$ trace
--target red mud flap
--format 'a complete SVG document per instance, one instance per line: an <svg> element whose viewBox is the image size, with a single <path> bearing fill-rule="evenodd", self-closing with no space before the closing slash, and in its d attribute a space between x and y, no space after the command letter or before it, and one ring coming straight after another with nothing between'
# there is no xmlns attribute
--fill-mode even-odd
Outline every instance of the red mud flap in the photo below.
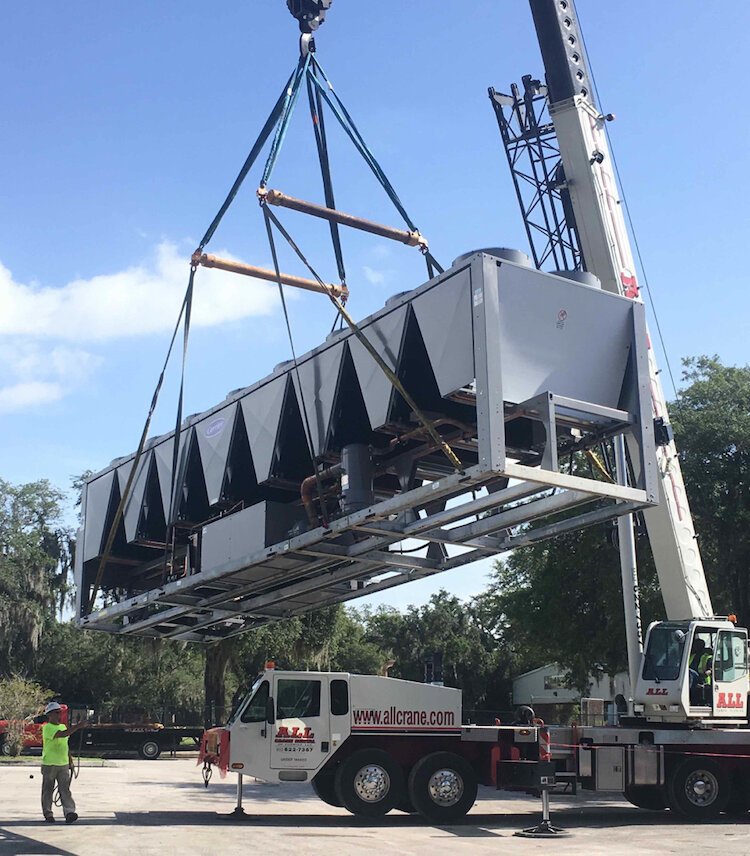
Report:
<svg viewBox="0 0 750 856"><path fill-rule="evenodd" d="M218 766L221 778L225 777L229 766L230 734L227 729L220 727L205 730L201 740L198 763L203 763L203 773L204 783L207 788L212 772L212 766Z"/></svg>

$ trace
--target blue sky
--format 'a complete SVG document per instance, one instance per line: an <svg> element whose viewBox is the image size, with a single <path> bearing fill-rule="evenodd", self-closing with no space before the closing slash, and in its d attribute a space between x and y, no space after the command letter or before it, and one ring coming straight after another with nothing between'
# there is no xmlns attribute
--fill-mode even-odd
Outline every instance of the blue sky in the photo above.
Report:
<svg viewBox="0 0 750 856"><path fill-rule="evenodd" d="M296 27L282 0L229 1L212 5L189 0L111 4L82 0L65 4L42 0L6 6L2 103L0 242L0 477L18 483L44 477L65 488L71 476L134 449L186 281L187 260L221 202L297 58ZM750 175L749 116L742 97L750 6L701 4L611 3L579 0L578 5L604 108L619 117L610 129L673 368L682 356L716 352L728 363L748 363L748 276L741 252L750 231L744 176ZM524 0L465 0L459 4L427 0L336 0L318 39L318 57L441 263L471 248L499 244L526 249L525 238L486 88L505 90L523 74L543 72L529 11ZM267 373L290 353L274 288L210 274L199 275L187 380L186 413L200 411ZM354 316L362 317L380 307L388 296L423 282L424 268L417 252L347 232L344 245ZM398 219L362 163L329 122L338 207L398 226ZM267 266L270 259L254 194L260 174L255 170L208 250ZM301 102L272 184L287 193L322 201L306 106ZM325 298L298 294L289 302L298 353L319 343L334 320ZM487 568L476 567L404 587L378 598L396 605L422 601L441 584L464 596L480 590ZM289 214L284 220L326 278L336 278L325 227ZM154 431L167 430L174 419L175 371L165 387ZM301 273L294 260L284 255L282 268Z"/></svg>

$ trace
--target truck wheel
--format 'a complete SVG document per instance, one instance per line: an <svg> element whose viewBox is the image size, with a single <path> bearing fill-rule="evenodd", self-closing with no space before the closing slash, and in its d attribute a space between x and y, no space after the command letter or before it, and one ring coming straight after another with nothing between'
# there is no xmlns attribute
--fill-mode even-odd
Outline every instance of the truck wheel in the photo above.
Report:
<svg viewBox="0 0 750 856"><path fill-rule="evenodd" d="M658 786L630 786L625 789L624 796L631 804L639 808L655 811L665 810L667 807L665 796L662 788Z"/></svg>
<svg viewBox="0 0 750 856"><path fill-rule="evenodd" d="M4 756L8 757L11 756L11 748L10 744L8 740L0 737L0 753Z"/></svg>
<svg viewBox="0 0 750 856"><path fill-rule="evenodd" d="M157 760L161 753L161 747L157 740L148 739L141 744L138 750L140 757L147 760Z"/></svg>
<svg viewBox="0 0 750 856"><path fill-rule="evenodd" d="M437 752L422 758L414 767L409 777L408 792L416 811L431 822L440 823L456 820L466 815L476 800L477 792L477 777L471 765L463 757L447 752Z"/></svg>
<svg viewBox="0 0 750 856"><path fill-rule="evenodd" d="M336 807L342 807L342 803L337 797L335 789L335 771L325 771L319 773L310 781L314 792L318 798L327 804Z"/></svg>
<svg viewBox="0 0 750 856"><path fill-rule="evenodd" d="M670 809L690 820L704 820L716 818L727 806L730 796L730 777L713 759L697 757L683 761L671 774L667 790L667 799Z"/></svg>
<svg viewBox="0 0 750 856"><path fill-rule="evenodd" d="M355 815L370 817L383 816L398 805L403 800L405 788L404 778L401 768L387 752L376 749L363 749L354 753L338 767L335 777L335 791L341 805Z"/></svg>

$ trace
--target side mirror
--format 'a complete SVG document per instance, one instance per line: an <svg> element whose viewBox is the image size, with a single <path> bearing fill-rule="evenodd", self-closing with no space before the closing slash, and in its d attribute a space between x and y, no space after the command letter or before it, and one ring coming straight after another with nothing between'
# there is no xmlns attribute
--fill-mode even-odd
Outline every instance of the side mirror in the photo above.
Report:
<svg viewBox="0 0 750 856"><path fill-rule="evenodd" d="M275 706L273 697L269 696L269 697L266 703L266 720L267 724L273 725L275 722Z"/></svg>

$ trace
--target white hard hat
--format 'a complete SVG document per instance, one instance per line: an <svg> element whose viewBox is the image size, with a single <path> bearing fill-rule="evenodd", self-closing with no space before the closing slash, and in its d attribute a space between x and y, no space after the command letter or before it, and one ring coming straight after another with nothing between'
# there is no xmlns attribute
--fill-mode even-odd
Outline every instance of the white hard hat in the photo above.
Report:
<svg viewBox="0 0 750 856"><path fill-rule="evenodd" d="M54 711L61 710L62 708L60 704L54 701L48 703L45 709L45 713L48 714Z"/></svg>

